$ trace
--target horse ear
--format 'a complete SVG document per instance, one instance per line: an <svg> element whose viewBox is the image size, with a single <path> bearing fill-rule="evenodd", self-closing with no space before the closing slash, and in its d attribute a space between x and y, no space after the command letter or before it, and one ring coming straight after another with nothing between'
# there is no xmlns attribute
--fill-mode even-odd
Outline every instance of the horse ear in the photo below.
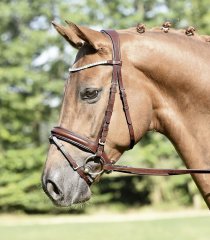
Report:
<svg viewBox="0 0 210 240"><path fill-rule="evenodd" d="M60 35L64 37L73 47L78 49L82 47L84 44L84 40L83 40L79 37L77 35L74 30L70 27L68 27L68 28L58 24L53 21L52 22L53 25Z"/></svg>
<svg viewBox="0 0 210 240"><path fill-rule="evenodd" d="M84 41L85 42L90 45L96 50L100 50L105 48L103 47L108 47L110 43L108 42L106 37L102 33L83 26L78 26L73 23L66 20L66 22L68 25L68 27L65 27L56 23L53 21L52 23L53 25L60 35L62 35L73 47L78 49L82 47L84 45Z"/></svg>
<svg viewBox="0 0 210 240"><path fill-rule="evenodd" d="M86 27L80 26L75 25L75 24L66 20L65 22L68 24L69 28L73 30L79 38L83 40L90 45L96 50L99 50L105 47L106 46L108 46L107 39L102 33L91 29Z"/></svg>

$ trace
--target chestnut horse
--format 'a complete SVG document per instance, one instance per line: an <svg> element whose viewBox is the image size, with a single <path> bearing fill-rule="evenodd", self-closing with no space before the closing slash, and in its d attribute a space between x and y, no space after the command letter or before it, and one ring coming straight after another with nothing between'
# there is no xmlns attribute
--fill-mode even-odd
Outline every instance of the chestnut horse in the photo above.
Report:
<svg viewBox="0 0 210 240"><path fill-rule="evenodd" d="M188 169L210 169L210 163L210 53L209 36L200 36L193 33L185 34L181 31L170 29L166 26L161 30L156 28L149 30L134 28L117 31L119 37L122 65L121 70L123 82L126 91L129 108L128 116L125 117L125 111L122 106L122 99L117 93L111 119L104 149L107 158L112 160L111 163L116 162L125 151L129 149L132 134L128 130L128 118L132 119L132 126L136 144L147 131L154 130L163 134L172 142ZM43 173L42 181L44 190L54 203L61 206L65 206L86 201L91 197L90 185L79 166L83 166L91 156L90 151L80 143L85 141L89 143L95 142L100 132L110 95L111 80L114 76L113 70L120 61L111 61L109 65L107 60L112 59L113 47L109 36L104 32L100 32L68 22L69 26L65 27L52 22L56 29L73 47L79 50L69 78L66 83L64 97L59 122L63 137L66 133L62 128L70 130L70 144L76 133L80 136L75 145L69 144L65 137L56 138L52 137L52 141ZM206 203L210 208L210 174L191 174L197 185ZM90 168L100 176L99 162L91 160ZM60 130L56 127L55 132Z"/></svg>

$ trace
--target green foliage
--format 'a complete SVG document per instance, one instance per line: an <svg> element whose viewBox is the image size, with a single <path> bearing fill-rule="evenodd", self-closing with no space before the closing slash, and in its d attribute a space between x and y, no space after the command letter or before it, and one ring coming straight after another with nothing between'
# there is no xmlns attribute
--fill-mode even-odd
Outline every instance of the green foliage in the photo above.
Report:
<svg viewBox="0 0 210 240"><path fill-rule="evenodd" d="M146 0L142 1L134 0L113 1L105 0L62 1L54 0L50 1L38 0L25 1L3 0L0 3L0 50L1 54L0 63L0 183L0 211L11 211L18 210L28 212L58 212L47 199L41 189L40 179L47 148L47 137L49 133L50 126L57 121L64 80L67 76L67 69L71 61L72 49L56 33L51 27L50 20L55 19L59 22L68 19L76 23L91 26L95 28L121 28L134 26L140 22L146 23L148 27L160 25L166 20L171 20L177 28L193 24L204 34L209 34L210 6L207 0L190 0L182 1L160 0ZM120 176L115 179L106 178L99 184L94 187L97 196L94 205L120 201L126 204L138 204L135 199L142 205L147 204L165 202L179 199L180 204L188 204L194 201L193 199L197 192L189 177L176 177L168 179L147 177L143 178L124 178ZM151 167L180 167L181 161L169 143L159 135L148 135L133 151L128 157L133 159L136 165Z"/></svg>
<svg viewBox="0 0 210 240"><path fill-rule="evenodd" d="M0 148L0 210L5 211L20 210L28 212L47 211L52 207L41 190L41 173L43 166L46 153L48 130L49 121L56 121L55 114L58 115L58 112L54 105L60 102L55 98L61 94L63 86L62 80L66 71L61 57L64 50L62 42L58 43L58 39L49 31L50 27L50 21L54 18L52 9L59 1L52 1L48 4L43 1L18 1L11 1L1 1L1 11L0 20L1 24L0 33L1 37L0 42L1 53L0 66L0 123L1 127L0 136L1 141ZM51 48L59 56L45 59Z"/></svg>
<svg viewBox="0 0 210 240"><path fill-rule="evenodd" d="M40 190L39 192L40 184L40 170L43 164L41 160L43 155L45 151L41 148L30 148L26 149L14 150L9 150L0 156L0 167L1 171L0 180L0 208L4 211L9 211L17 209L21 209L26 211L29 210L31 211L35 209L40 211L39 201L40 203ZM29 196L26 195L30 192Z"/></svg>

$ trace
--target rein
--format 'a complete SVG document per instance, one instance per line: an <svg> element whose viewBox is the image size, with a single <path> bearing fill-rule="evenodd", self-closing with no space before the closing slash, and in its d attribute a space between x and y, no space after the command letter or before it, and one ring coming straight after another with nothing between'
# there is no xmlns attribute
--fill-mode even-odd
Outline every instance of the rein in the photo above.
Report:
<svg viewBox="0 0 210 240"><path fill-rule="evenodd" d="M113 69L109 98L102 125L97 138L95 142L78 134L61 127L54 127L51 132L50 143L55 144L60 152L61 152L69 163L73 170L77 172L90 186L98 176L104 172L109 173L113 171L126 173L140 175L151 175L164 176L186 174L210 174L210 169L163 169L141 168L127 167L129 166L114 165L114 162L110 160L104 150L105 145L113 110L117 88L118 87L123 108L127 124L130 137L130 150L135 145L135 136L126 95L121 73L121 69L122 63L120 53L120 45L119 36L117 32L113 30L102 30L102 33L108 35L112 42L113 52L112 60L108 60L89 64L81 67L68 69L71 72L76 72L100 65L111 65ZM86 158L84 165L80 166L77 163L66 150L63 144L59 140L69 143L86 152L90 153L90 156ZM92 171L91 162L97 163L100 168Z"/></svg>

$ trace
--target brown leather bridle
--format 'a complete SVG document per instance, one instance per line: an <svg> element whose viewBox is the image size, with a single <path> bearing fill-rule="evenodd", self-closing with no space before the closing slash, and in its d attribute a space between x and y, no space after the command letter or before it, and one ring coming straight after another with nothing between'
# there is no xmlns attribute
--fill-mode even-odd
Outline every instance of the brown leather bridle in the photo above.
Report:
<svg viewBox="0 0 210 240"><path fill-rule="evenodd" d="M91 141L91 140L73 132L68 130L61 127L54 127L51 132L50 142L56 145L57 147L65 157L74 171L76 171L90 186L96 178L104 172L109 172L114 171L127 173L141 175L157 175L161 176L174 175L187 174L200 173L198 174L210 173L210 169L160 169L142 168L138 168L116 165L114 165L115 162L111 161L108 157L104 150L105 145L113 110L117 88L118 87L123 108L129 132L130 138L130 149L134 147L135 142L135 138L134 131L131 119L126 95L125 90L122 79L121 70L122 63L120 53L120 44L119 37L118 33L114 30L102 30L102 33L108 35L112 42L113 49L113 53L112 60L109 60L86 65L85 67L74 68L69 71L74 72L83 70L92 67L100 65L111 65L113 68L111 85L110 90L109 98L103 122L97 138L95 142ZM85 161L84 165L80 166L76 162L66 150L63 144L59 140L72 144L78 148L91 154ZM100 170L95 171L91 172L91 166L88 164L93 161L96 161L100 166Z"/></svg>

